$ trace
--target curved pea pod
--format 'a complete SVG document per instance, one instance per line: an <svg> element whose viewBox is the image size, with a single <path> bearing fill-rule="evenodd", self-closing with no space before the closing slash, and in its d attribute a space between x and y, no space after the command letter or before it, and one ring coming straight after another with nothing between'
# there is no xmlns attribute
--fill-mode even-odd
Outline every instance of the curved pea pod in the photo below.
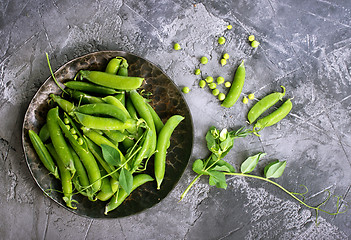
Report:
<svg viewBox="0 0 351 240"><path fill-rule="evenodd" d="M112 178L110 178L106 177L102 179L102 183L101 190L97 195L96 198L101 201L106 201L110 199L117 191L119 185L118 181Z"/></svg>
<svg viewBox="0 0 351 240"><path fill-rule="evenodd" d="M47 116L47 122L48 128L50 135L51 140L56 152L57 152L58 156L62 161L65 168L71 171L72 175L74 175L75 171L76 171L74 165L73 157L69 149L66 141L63 135L60 127L58 123L59 116L58 113L58 107L49 110Z"/></svg>
<svg viewBox="0 0 351 240"><path fill-rule="evenodd" d="M174 130L184 118L183 116L178 115L174 115L168 119L158 136L156 151L155 155L154 166L155 176L157 183L157 189L160 189L160 186L163 180L165 172L166 158L166 154L168 146L169 146L170 138Z"/></svg>
<svg viewBox="0 0 351 240"><path fill-rule="evenodd" d="M88 92L101 94L110 95L119 93L120 92L115 89L97 85L92 83L79 81L69 81L63 84L70 89L77 90L79 90L84 92Z"/></svg>
<svg viewBox="0 0 351 240"><path fill-rule="evenodd" d="M33 130L29 130L28 133L33 146L41 161L44 165L46 169L48 169L51 174L53 174L57 179L61 178L59 176L58 169L55 165L55 164L50 154L46 148L44 144L39 137Z"/></svg>
<svg viewBox="0 0 351 240"><path fill-rule="evenodd" d="M122 111L123 111L125 115L129 118L131 118L131 117L128 111L125 107L122 102L115 97L111 96L106 96L108 97L104 97L102 100L107 103L112 105L118 108Z"/></svg>
<svg viewBox="0 0 351 240"><path fill-rule="evenodd" d="M146 104L151 114L155 125L156 131L158 133L160 132L164 125L158 114L156 112L151 106L150 104L146 102Z"/></svg>
<svg viewBox="0 0 351 240"><path fill-rule="evenodd" d="M139 88L142 85L144 78L138 77L132 77L116 75L104 72L96 71L81 70L80 69L79 74L82 78L86 79L91 82L96 84L99 85L115 89L126 90L131 90Z"/></svg>
<svg viewBox="0 0 351 240"><path fill-rule="evenodd" d="M232 107L235 104L239 97L242 91L244 85L245 79L245 72L244 61L242 61L240 65L238 67L235 74L233 82L229 91L226 97L222 103L221 106L228 108Z"/></svg>
<svg viewBox="0 0 351 240"><path fill-rule="evenodd" d="M117 194L113 195L113 196L109 203L106 205L104 214L107 215L108 213L109 212L115 209L120 205L121 205L124 200L128 197L128 195L123 188L120 188ZM147 182L155 180L150 176L146 174L139 174L133 177L133 179L132 191L133 191L138 187L146 183Z"/></svg>
<svg viewBox="0 0 351 240"><path fill-rule="evenodd" d="M283 88L283 92L275 92L268 95L263 98L254 105L249 111L247 116L250 124L251 124L268 109L278 102L280 100L285 96L285 89L282 85L281 87Z"/></svg>
<svg viewBox="0 0 351 240"><path fill-rule="evenodd" d="M267 116L262 118L257 121L253 128L254 131L258 130L259 131L266 127L272 126L280 121L290 112L292 108L292 104L291 99L288 99L276 110Z"/></svg>
<svg viewBox="0 0 351 240"><path fill-rule="evenodd" d="M42 141L43 142L47 142L45 141L49 140L50 136L50 134L48 130L47 124L45 123L41 128L39 132L39 137Z"/></svg>
<svg viewBox="0 0 351 240"><path fill-rule="evenodd" d="M105 72L112 74L117 74L118 71L123 58L121 57L114 57L116 58L112 58L108 63L106 67Z"/></svg>
<svg viewBox="0 0 351 240"><path fill-rule="evenodd" d="M129 66L126 59L123 58L118 71L117 75L124 76L128 76L128 66Z"/></svg>
<svg viewBox="0 0 351 240"><path fill-rule="evenodd" d="M75 108L74 104L64 99L59 96L54 94L50 94L50 96L53 100L53 101L57 103L61 109L63 109L66 113L71 114L71 113Z"/></svg>
<svg viewBox="0 0 351 240"><path fill-rule="evenodd" d="M135 129L137 128L137 124L136 120L132 119L128 119L124 122L114 118L101 117L91 116L93 115L83 114L78 112L74 112L77 122L86 127L89 128L101 130L124 130Z"/></svg>
<svg viewBox="0 0 351 240"><path fill-rule="evenodd" d="M91 190L92 188L92 194L93 194L100 190L101 184L101 177L100 170L94 157L90 151L89 150L84 140L82 145L78 143L78 142L73 136L61 119L58 116L58 123L61 129L64 133L66 137L69 141L74 150L77 154L82 162L85 168L88 175L89 181L92 185Z"/></svg>
<svg viewBox="0 0 351 240"><path fill-rule="evenodd" d="M66 89L66 92L73 98L84 104L93 103L101 103L105 102L99 97L96 97L80 91L70 89Z"/></svg>
<svg viewBox="0 0 351 240"><path fill-rule="evenodd" d="M125 106L125 91L123 91L120 93L113 96L118 100Z"/></svg>
<svg viewBox="0 0 351 240"><path fill-rule="evenodd" d="M152 131L149 129L147 129L145 133L144 142L143 140L142 147L134 159L132 165L132 171L130 172L134 172L138 169L144 158L146 158L150 155L152 139Z"/></svg>
<svg viewBox="0 0 351 240"><path fill-rule="evenodd" d="M116 118L124 122L127 120L128 116L119 108L113 105L104 103L95 103L93 104L88 104L82 105L76 108L75 111L85 114L98 115L104 115Z"/></svg>
<svg viewBox="0 0 351 240"><path fill-rule="evenodd" d="M76 202L77 204L77 201L73 200L72 197L73 196L72 191L73 190L72 183L71 178L72 180L72 176L69 170L67 170L64 163L58 155L53 145L51 144L47 144L46 146L50 153L53 157L57 163L59 170L62 187L62 190L64 195L63 199L68 207L73 208L71 209L76 209L77 207L72 205L72 203Z"/></svg>

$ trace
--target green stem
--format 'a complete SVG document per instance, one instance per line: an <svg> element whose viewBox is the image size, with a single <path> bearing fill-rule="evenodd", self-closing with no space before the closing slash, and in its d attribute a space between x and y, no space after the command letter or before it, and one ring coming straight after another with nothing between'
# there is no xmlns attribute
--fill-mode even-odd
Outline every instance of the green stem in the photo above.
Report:
<svg viewBox="0 0 351 240"><path fill-rule="evenodd" d="M253 178L259 179L270 183L276 186L282 190L297 201L301 204L308 208L318 211L321 211L330 215L336 215L340 213L344 213L338 211L334 213L330 212L324 210L319 208L319 205L318 207L314 207L307 204L303 201L298 198L291 192L286 189L277 183L267 178L262 177L254 175L242 173L224 173L227 175L239 176Z"/></svg>
<svg viewBox="0 0 351 240"><path fill-rule="evenodd" d="M195 183L203 174L200 174L196 176L186 189L182 194L179 201L181 201L186 195L191 188Z"/></svg>

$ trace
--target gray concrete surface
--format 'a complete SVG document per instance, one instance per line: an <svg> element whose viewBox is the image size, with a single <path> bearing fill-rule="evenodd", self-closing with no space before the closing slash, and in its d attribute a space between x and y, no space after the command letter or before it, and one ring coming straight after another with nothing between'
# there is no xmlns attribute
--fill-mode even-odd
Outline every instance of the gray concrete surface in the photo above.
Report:
<svg viewBox="0 0 351 240"><path fill-rule="evenodd" d="M287 88L287 97L293 97L293 111L280 123L263 131L260 138L253 136L237 140L234 149L225 159L238 167L246 157L259 151L264 151L268 154L260 166L274 159L287 160L287 170L277 181L291 191L302 191L300 184L308 186L310 191L306 199L311 204L317 204L325 194L325 189L344 197L343 207L350 201L351 165L351 127L350 123L351 93L351 2L326 0L296 1L289 0L227 1L181 1L177 0L147 1L116 0L90 1L44 1L2 0L0 4L0 110L0 203L0 239L348 239L351 235L351 221L350 212L335 216L320 213L319 226L314 225L315 212L299 204L274 186L257 180L234 177L228 179L229 186L227 191L209 187L205 178L198 182L183 201L178 203L179 196L195 175L189 165L176 188L158 205L137 215L114 220L96 220L80 217L60 207L44 196L33 180L26 165L21 145L21 128L25 111L31 98L49 75L49 70L46 64L45 52L49 53L52 66L56 69L70 59L98 50L123 50L137 54L155 63L167 73L179 87L188 86L192 89L185 97L191 109L195 125L195 142L193 155L190 161L207 156L204 135L210 126L233 128L245 125L245 116L253 101L246 105L238 102L233 108L223 109L209 91L200 89L197 85L200 78L192 73L199 65L199 58L203 55L209 56L209 64L201 67L203 75L222 76L231 81L236 65L244 58L247 72L243 95L255 92L258 99L273 91L278 91L281 84ZM254 34L261 44L257 49L252 49L247 41L248 34ZM226 66L220 67L218 61L225 51L231 56ZM227 38L226 44L219 46L215 41L222 35ZM174 51L171 46L178 41L182 47L182 51ZM332 210L335 199L325 207ZM234 29L225 30L229 23Z"/></svg>

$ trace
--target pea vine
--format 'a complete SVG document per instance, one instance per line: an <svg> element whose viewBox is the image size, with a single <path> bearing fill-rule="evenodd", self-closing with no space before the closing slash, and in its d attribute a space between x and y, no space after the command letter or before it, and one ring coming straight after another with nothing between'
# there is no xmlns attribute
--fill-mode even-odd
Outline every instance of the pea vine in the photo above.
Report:
<svg viewBox="0 0 351 240"><path fill-rule="evenodd" d="M304 185L302 185L306 191L301 193L296 192L292 192L270 179L279 178L284 172L286 165L286 161L281 161L277 160L266 165L264 169L264 177L250 174L256 167L260 159L264 157L267 153L259 153L249 157L240 165L240 172L236 172L234 167L223 159L229 152L232 149L235 139L246 137L254 131L242 128L236 131L228 131L226 128L220 131L214 127L211 127L207 133L206 136L207 147L211 153L207 159L198 159L193 162L192 169L197 175L185 190L180 197L180 201L184 198L192 187L199 179L201 177L206 175L209 176L209 185L225 189L227 189L226 176L233 176L253 178L267 182L276 186L302 205L316 212L316 224L318 224L317 220L320 212L321 212L331 215L336 215L344 213L349 209L346 203L345 209L341 212L341 196L332 196L329 190L327 190L328 195L321 203L316 206L312 206L305 202L305 197L308 192L308 188ZM336 211L328 211L322 208L332 197L336 198Z"/></svg>

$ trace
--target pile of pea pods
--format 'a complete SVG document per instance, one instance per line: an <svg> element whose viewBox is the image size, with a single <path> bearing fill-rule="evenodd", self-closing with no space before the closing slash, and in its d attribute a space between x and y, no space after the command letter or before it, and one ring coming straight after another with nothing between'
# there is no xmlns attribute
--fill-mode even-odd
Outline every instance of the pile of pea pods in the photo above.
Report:
<svg viewBox="0 0 351 240"><path fill-rule="evenodd" d="M128 61L120 56L110 60L104 72L83 70L79 71L74 79L65 83L62 96L50 94L50 98L55 102L55 106L48 111L46 121L38 134L30 129L28 133L34 148L46 169L55 177L60 180L62 185L63 199L68 207L76 210L78 202L73 199L73 194L82 194L92 201L108 201L105 208L105 214L117 208L133 190L145 183L156 179L158 189L160 189L165 173L166 152L169 145L171 134L184 117L179 115L172 116L164 124L158 115L146 100L137 90L142 85L144 78L128 76ZM148 160L154 155L154 177L144 173Z"/></svg>

